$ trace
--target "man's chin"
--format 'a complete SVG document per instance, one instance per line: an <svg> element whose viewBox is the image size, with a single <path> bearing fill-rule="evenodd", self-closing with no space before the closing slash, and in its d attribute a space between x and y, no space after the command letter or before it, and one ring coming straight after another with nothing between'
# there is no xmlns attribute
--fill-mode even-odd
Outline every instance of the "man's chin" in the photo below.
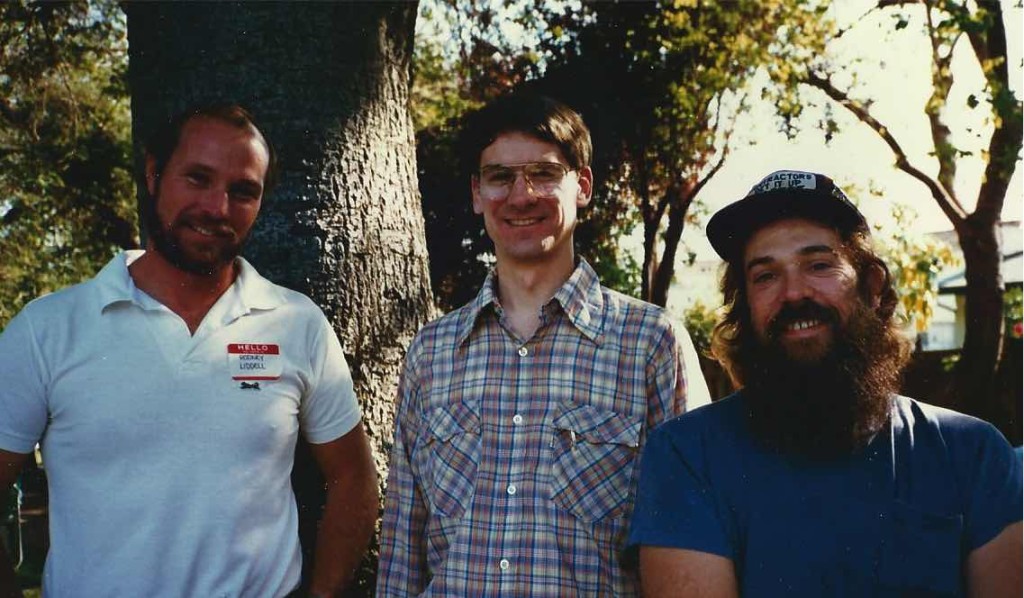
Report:
<svg viewBox="0 0 1024 598"><path fill-rule="evenodd" d="M218 246L211 246L200 249L189 247L176 243L167 244L159 242L155 244L155 249L171 264L181 270L191 274L207 276L215 274L230 266L241 250L241 246L233 244Z"/></svg>
<svg viewBox="0 0 1024 598"><path fill-rule="evenodd" d="M797 366L817 366L829 355L833 348L832 337L825 338L817 337L790 341L784 339L771 342L768 346L769 349L778 351L780 355L784 355L791 363Z"/></svg>

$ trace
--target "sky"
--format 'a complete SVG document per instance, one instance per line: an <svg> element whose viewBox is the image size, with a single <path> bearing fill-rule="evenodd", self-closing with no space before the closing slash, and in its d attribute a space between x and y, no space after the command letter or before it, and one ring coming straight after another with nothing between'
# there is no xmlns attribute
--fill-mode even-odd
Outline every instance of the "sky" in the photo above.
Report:
<svg viewBox="0 0 1024 598"><path fill-rule="evenodd" d="M816 123L822 112L813 112L801 121L803 131L791 140L780 132L772 104L759 98L758 88L766 82L754 80L748 98L752 110L740 116L727 161L698 197L708 215L744 196L751 187L770 172L782 169L808 170L829 175L859 204L870 224L892 229L891 208L895 201L913 211L913 234L951 230L952 226L922 183L896 169L892 152L876 134L836 104L831 112L841 129L827 145ZM851 92L852 97L872 100L871 113L891 130L916 167L933 176L937 171L937 162L927 154L932 146L924 106L931 92L929 47L919 6L905 12L914 16L907 28L895 31L893 10L868 11L878 0L834 0L829 7L840 28L849 29L835 47L840 64L860 63L858 85ZM982 74L965 37L958 45L952 65L955 82L949 101L947 120L953 131L953 142L961 149L977 153L986 146L992 128L985 125L985 104L971 110L967 105L968 96L983 89ZM716 301L714 268L706 262L718 260L704 234L705 215L699 225L685 227L674 289L670 296L670 310L684 294L686 305L698 298L706 303ZM1024 13L1017 0L1001 0L1007 32L1011 85L1020 99L1023 75L1021 49L1024 32ZM973 210L984 166L978 157L959 160L956 193L968 211ZM1020 161L1009 186L1002 215L1003 221L1021 220L1024 203L1024 176ZM631 238L623 240L623 248L642 260L642 231L638 226ZM683 262L690 251L696 254L702 281L694 288L693 273ZM513 22L502 19L504 37L520 38L526 33ZM452 33L425 29L428 20L420 18L417 34L447 39ZM821 104L830 103L822 94L818 94ZM843 88L850 82L836 79Z"/></svg>
<svg viewBox="0 0 1024 598"><path fill-rule="evenodd" d="M838 106L832 111L842 129L827 146L821 132L813 128L814 119L806 120L806 130L791 141L778 131L771 105L751 95L754 108L742 117L736 128L745 137L734 144L729 158L699 197L711 213L743 196L760 178L777 169L799 169L826 173L858 200L869 222L884 225L891 223L889 212L893 200L909 206L917 213L914 229L923 233L952 229L951 225L923 184L895 169L893 154L877 135ZM932 176L937 172L937 162L927 155L930 145L929 127L923 109L931 89L927 38L917 24L895 33L890 15L876 12L862 20L841 39L843 60L865 59L867 68L860 69L862 86L874 101L871 110L893 133L910 156L913 163ZM956 81L950 99L949 120L954 136L953 140L960 148L975 151L985 146L989 136L982 118L984 105L972 110L967 107L967 96L982 87L982 75L965 38L958 46L952 67ZM1022 74L1021 67L1022 11L1015 1L1002 0L1011 64L1011 84L1020 99ZM956 191L968 210L973 209L984 166L981 159L962 159L958 169ZM1021 220L1024 193L1020 161L1005 199L1003 220ZM858 0L839 0L832 5L838 23L851 23L866 12L873 2ZM687 227L683 242L702 259L715 258L701 227ZM868 188L881 189L883 197L871 197Z"/></svg>

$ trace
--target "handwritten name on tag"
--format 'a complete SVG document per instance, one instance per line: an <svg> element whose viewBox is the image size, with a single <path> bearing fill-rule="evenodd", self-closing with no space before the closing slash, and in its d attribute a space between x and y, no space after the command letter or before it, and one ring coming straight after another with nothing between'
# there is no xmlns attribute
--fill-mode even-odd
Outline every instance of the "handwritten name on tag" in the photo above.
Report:
<svg viewBox="0 0 1024 598"><path fill-rule="evenodd" d="M230 370L233 380L275 380L281 377L282 367L279 345L275 344L255 343L236 343L227 345L229 372Z"/></svg>

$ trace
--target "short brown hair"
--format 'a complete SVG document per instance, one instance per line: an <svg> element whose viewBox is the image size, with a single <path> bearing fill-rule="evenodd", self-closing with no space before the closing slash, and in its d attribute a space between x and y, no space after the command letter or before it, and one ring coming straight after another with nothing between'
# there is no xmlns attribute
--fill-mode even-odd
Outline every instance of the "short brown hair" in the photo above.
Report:
<svg viewBox="0 0 1024 598"><path fill-rule="evenodd" d="M240 105L232 103L212 103L192 106L178 113L159 125L145 144L146 153L154 158L156 176L160 177L178 145L182 131L187 123L195 118L203 117L221 121L241 129L251 128L258 136L268 151L268 165L263 184L263 195L267 195L277 183L277 158L273 145L257 124L252 114Z"/></svg>
<svg viewBox="0 0 1024 598"><path fill-rule="evenodd" d="M476 112L470 114L464 121L459 142L461 165L465 174L472 175L478 171L480 156L484 149L495 141L501 134L519 132L558 146L563 156L574 171L589 166L592 158L592 145L590 132L579 114L564 104L547 96L524 93L515 93L495 100Z"/></svg>

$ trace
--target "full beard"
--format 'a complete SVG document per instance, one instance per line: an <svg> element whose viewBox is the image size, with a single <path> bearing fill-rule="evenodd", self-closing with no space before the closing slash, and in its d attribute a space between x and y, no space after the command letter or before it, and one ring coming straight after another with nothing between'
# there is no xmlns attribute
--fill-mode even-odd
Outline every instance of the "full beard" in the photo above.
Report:
<svg viewBox="0 0 1024 598"><path fill-rule="evenodd" d="M771 334L764 340L750 338L741 354L746 379L743 392L755 436L772 450L818 459L829 459L851 454L863 448L888 421L892 397L899 387L901 372L909 357L909 346L892 324L881 320L859 300L844 326L836 314L821 317L833 328L832 341L828 346L815 348L799 347L788 349Z"/></svg>
<svg viewBox="0 0 1024 598"><path fill-rule="evenodd" d="M185 214L179 215L174 222L164 223L156 212L155 203L157 199L151 198L152 207L145 212L146 227L154 250L159 253L171 264L182 271L201 276L211 276L231 264L240 254L248 237L239 238L229 226L224 223ZM181 231L193 224L198 225L216 233L204 247L196 247L182 241Z"/></svg>

